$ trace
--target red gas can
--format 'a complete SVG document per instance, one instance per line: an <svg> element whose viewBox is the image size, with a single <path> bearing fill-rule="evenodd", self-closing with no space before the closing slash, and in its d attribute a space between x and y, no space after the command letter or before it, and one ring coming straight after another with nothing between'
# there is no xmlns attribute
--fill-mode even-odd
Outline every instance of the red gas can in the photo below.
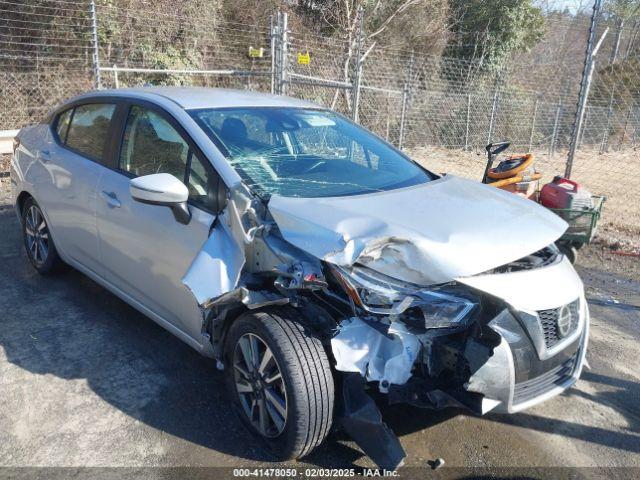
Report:
<svg viewBox="0 0 640 480"><path fill-rule="evenodd" d="M566 209L575 209L592 208L593 204L590 192L586 190L576 182L559 176L556 176L552 182L543 186L540 192L539 199L540 203L547 208Z"/></svg>

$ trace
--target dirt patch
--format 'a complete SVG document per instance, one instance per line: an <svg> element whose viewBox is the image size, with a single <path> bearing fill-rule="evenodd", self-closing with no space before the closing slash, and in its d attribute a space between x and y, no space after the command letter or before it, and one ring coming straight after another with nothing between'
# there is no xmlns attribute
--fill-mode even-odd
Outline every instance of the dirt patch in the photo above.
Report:
<svg viewBox="0 0 640 480"><path fill-rule="evenodd" d="M640 283L640 257L625 255L626 252L614 249L609 245L597 241L592 244L583 248L579 251L577 263L582 267L594 269L636 281Z"/></svg>
<svg viewBox="0 0 640 480"><path fill-rule="evenodd" d="M0 157L0 209L5 206L10 204L11 188L9 174L10 167L11 155L6 154L2 154Z"/></svg>
<svg viewBox="0 0 640 480"><path fill-rule="evenodd" d="M640 181L640 161L634 149L599 154L598 149L584 149L580 150L576 155L572 173L572 178L596 195L605 195L606 201L598 235L601 241L609 245L619 244L619 248L633 252L640 252L640 189L637 185ZM473 151L455 150L433 147L417 147L406 150L408 154L427 168L438 173L448 173L480 181L487 161L484 151ZM553 177L564 173L566 158L566 151L558 151L551 157L547 151L534 151L536 168L543 176L540 185L551 181ZM515 150L511 153L521 153Z"/></svg>
<svg viewBox="0 0 640 480"><path fill-rule="evenodd" d="M10 167L11 155L9 154L0 154L0 172L8 172Z"/></svg>

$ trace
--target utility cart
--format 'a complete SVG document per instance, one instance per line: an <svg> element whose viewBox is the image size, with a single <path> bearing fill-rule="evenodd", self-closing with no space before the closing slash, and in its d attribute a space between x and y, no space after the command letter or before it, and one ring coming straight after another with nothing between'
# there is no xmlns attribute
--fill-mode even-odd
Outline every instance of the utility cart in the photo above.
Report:
<svg viewBox="0 0 640 480"><path fill-rule="evenodd" d="M566 221L569 225L568 229L556 243L561 251L574 263L577 257L577 251L585 244L590 243L595 235L599 221L601 217L604 204L606 197L602 196L592 195L592 202L593 206L590 208L548 208Z"/></svg>

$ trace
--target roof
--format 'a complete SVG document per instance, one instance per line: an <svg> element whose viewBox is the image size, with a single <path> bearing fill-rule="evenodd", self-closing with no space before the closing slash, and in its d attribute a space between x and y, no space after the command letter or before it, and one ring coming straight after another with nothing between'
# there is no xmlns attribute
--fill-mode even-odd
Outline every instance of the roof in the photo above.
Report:
<svg viewBox="0 0 640 480"><path fill-rule="evenodd" d="M142 96L148 98L149 94L166 98L186 109L235 107L253 107L257 106L280 107L318 108L318 105L302 100L289 97L244 90L198 87L138 87L113 90L103 90L91 93L95 95L105 94L124 96L136 98Z"/></svg>

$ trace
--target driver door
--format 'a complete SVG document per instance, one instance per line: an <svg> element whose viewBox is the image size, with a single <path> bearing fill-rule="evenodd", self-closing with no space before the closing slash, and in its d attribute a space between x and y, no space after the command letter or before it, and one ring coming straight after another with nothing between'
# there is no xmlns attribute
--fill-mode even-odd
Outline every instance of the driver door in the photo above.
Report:
<svg viewBox="0 0 640 480"><path fill-rule="evenodd" d="M208 198L213 198L209 189L217 183L209 180L217 175L210 164L190 140L182 128L167 114L157 108L143 105L131 105L126 115L121 144L114 154L118 156L116 169L106 171L101 177L98 190L99 201L97 210L99 243L106 280L140 306L142 310L180 336L186 335L200 343L201 312L192 294L182 283L182 278L209 235L216 215L209 209ZM183 181L189 188L189 207L192 217L187 225L177 222L168 207L144 204L134 200L130 195L129 182L131 178L154 173L168 173Z"/></svg>

